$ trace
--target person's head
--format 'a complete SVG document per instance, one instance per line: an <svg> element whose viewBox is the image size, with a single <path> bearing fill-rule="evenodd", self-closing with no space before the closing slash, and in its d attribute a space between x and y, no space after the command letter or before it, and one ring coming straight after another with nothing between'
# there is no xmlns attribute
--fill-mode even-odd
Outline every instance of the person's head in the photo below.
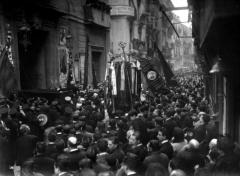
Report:
<svg viewBox="0 0 240 176"><path fill-rule="evenodd" d="M224 137L220 137L217 141L217 148L219 152L223 155L225 154L232 153L234 149L234 144L233 142L229 137L225 136Z"/></svg>
<svg viewBox="0 0 240 176"><path fill-rule="evenodd" d="M158 140L161 142L167 139L167 133L166 135L167 132L165 128L160 128L156 131L158 131L157 136Z"/></svg>
<svg viewBox="0 0 240 176"><path fill-rule="evenodd" d="M155 117L160 115L160 111L157 107L155 110L154 108L153 115Z"/></svg>
<svg viewBox="0 0 240 176"><path fill-rule="evenodd" d="M212 150L217 147L217 139L213 138L215 139L212 139L209 143L209 149Z"/></svg>
<svg viewBox="0 0 240 176"><path fill-rule="evenodd" d="M209 154L210 163L215 163L217 160L219 156L219 152L215 149L214 149L210 151Z"/></svg>
<svg viewBox="0 0 240 176"><path fill-rule="evenodd" d="M111 151L115 149L116 149L118 144L117 143L117 138L115 137L110 137L112 138L108 138L107 143L108 141L108 149Z"/></svg>
<svg viewBox="0 0 240 176"><path fill-rule="evenodd" d="M46 144L42 142L38 142L36 145L36 149L35 149L37 154L44 154L45 152L45 148L46 150L45 145Z"/></svg>
<svg viewBox="0 0 240 176"><path fill-rule="evenodd" d="M137 143L137 137L133 134L134 135L130 135L128 139L128 143L131 145L137 145L138 141Z"/></svg>
<svg viewBox="0 0 240 176"><path fill-rule="evenodd" d="M63 152L63 151L65 147L65 143L63 139L59 140L58 139L56 143L55 143L57 151L58 152L60 153Z"/></svg>
<svg viewBox="0 0 240 176"><path fill-rule="evenodd" d="M132 120L136 119L137 113L137 111L135 110L131 110L128 114L128 115L130 118L130 120Z"/></svg>
<svg viewBox="0 0 240 176"><path fill-rule="evenodd" d="M95 162L97 153L97 147L92 145L88 147L86 152L86 156L90 159L92 159L90 160Z"/></svg>
<svg viewBox="0 0 240 176"><path fill-rule="evenodd" d="M98 176L115 176L115 174L111 171L103 171L99 173L98 172Z"/></svg>
<svg viewBox="0 0 240 176"><path fill-rule="evenodd" d="M180 169L187 173L193 173L197 167L202 166L203 163L200 162L203 162L196 157L196 153L195 152L190 150L191 151L182 151L177 154L177 156L180 162L179 165L179 169Z"/></svg>
<svg viewBox="0 0 240 176"><path fill-rule="evenodd" d="M94 170L90 169L84 169L80 172L79 176L97 176L96 172Z"/></svg>
<svg viewBox="0 0 240 176"><path fill-rule="evenodd" d="M79 166L80 170L87 169L88 167L88 169L92 167L92 163L91 159L87 158L84 158L80 160L78 164L79 164Z"/></svg>
<svg viewBox="0 0 240 176"><path fill-rule="evenodd" d="M77 138L74 136L70 136L72 137L69 137L67 142L68 146L68 147L73 148L77 148Z"/></svg>
<svg viewBox="0 0 240 176"><path fill-rule="evenodd" d="M134 130L130 128L129 129L126 133L126 137L128 141L133 134L134 134Z"/></svg>
<svg viewBox="0 0 240 176"><path fill-rule="evenodd" d="M30 127L28 125L24 124L23 123L20 127L20 134L25 135L29 134L30 132Z"/></svg>
<svg viewBox="0 0 240 176"><path fill-rule="evenodd" d="M124 161L123 160L123 165L126 166L126 170L137 171L140 163L140 161L137 155L136 155L132 153L128 153Z"/></svg>
<svg viewBox="0 0 240 176"><path fill-rule="evenodd" d="M106 152L108 148L108 141L104 139L100 139L97 144L98 150L101 154L101 152Z"/></svg>
<svg viewBox="0 0 240 176"><path fill-rule="evenodd" d="M144 114L141 112L137 114L137 118L143 119L144 118Z"/></svg>
<svg viewBox="0 0 240 176"><path fill-rule="evenodd" d="M178 127L175 127L173 132L174 142L183 142L184 140L184 133L182 129Z"/></svg>
<svg viewBox="0 0 240 176"><path fill-rule="evenodd" d="M150 164L147 168L146 173L145 171L145 176L168 176L168 172L167 169L160 164L158 163L154 163Z"/></svg>
<svg viewBox="0 0 240 176"><path fill-rule="evenodd" d="M47 162L44 162L44 161L40 159L36 159L32 164L32 168L33 176L52 176L54 173L54 165ZM52 162L54 161L53 159Z"/></svg>
<svg viewBox="0 0 240 176"><path fill-rule="evenodd" d="M70 162L69 158L66 154L62 154L58 156L54 166L55 174L57 174L61 172L65 172L69 171L70 166Z"/></svg>
<svg viewBox="0 0 240 176"><path fill-rule="evenodd" d="M210 116L207 114L203 112L200 112L199 115L199 120L200 124L208 124L210 120Z"/></svg>
<svg viewBox="0 0 240 176"><path fill-rule="evenodd" d="M56 131L55 130L51 131L48 135L48 141L51 142L55 142L57 137L56 135Z"/></svg>
<svg viewBox="0 0 240 176"><path fill-rule="evenodd" d="M200 144L199 143L196 139L191 139L189 142L189 144L190 148L195 149L199 149Z"/></svg>
<svg viewBox="0 0 240 176"><path fill-rule="evenodd" d="M179 169L175 169L177 170L173 170L170 174L170 176L187 176L187 174L183 171Z"/></svg>
<svg viewBox="0 0 240 176"><path fill-rule="evenodd" d="M140 139L140 131L134 131L134 134L129 137L129 144L133 146L135 146L139 144L140 142L141 144Z"/></svg>
<svg viewBox="0 0 240 176"><path fill-rule="evenodd" d="M119 130L123 131L127 129L127 124L122 120L118 120L116 123L116 129Z"/></svg>

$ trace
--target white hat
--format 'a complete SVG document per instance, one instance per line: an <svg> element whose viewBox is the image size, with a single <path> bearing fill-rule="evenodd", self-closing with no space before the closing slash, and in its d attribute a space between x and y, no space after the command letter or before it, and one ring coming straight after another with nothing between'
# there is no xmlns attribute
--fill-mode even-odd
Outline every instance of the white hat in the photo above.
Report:
<svg viewBox="0 0 240 176"><path fill-rule="evenodd" d="M214 138L209 142L209 148L212 149L212 148L217 146L217 140L218 139Z"/></svg>
<svg viewBox="0 0 240 176"><path fill-rule="evenodd" d="M94 92L93 97L97 97L98 95L99 94L95 93Z"/></svg>
<svg viewBox="0 0 240 176"><path fill-rule="evenodd" d="M71 101L71 97L70 96L66 96L65 99L65 101Z"/></svg>
<svg viewBox="0 0 240 176"><path fill-rule="evenodd" d="M68 142L74 145L77 144L77 138L73 136L72 136L68 138Z"/></svg>
<svg viewBox="0 0 240 176"><path fill-rule="evenodd" d="M202 111L201 112L200 111L198 115L205 115L206 113Z"/></svg>
<svg viewBox="0 0 240 176"><path fill-rule="evenodd" d="M80 101L85 101L85 98L80 98Z"/></svg>
<svg viewBox="0 0 240 176"><path fill-rule="evenodd" d="M83 105L81 103L76 103L76 108L78 109Z"/></svg>

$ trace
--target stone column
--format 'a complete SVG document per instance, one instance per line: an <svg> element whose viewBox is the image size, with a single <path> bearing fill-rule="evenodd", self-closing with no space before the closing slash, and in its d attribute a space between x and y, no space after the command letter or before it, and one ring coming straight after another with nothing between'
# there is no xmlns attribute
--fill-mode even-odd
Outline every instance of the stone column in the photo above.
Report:
<svg viewBox="0 0 240 176"><path fill-rule="evenodd" d="M129 52L130 44L131 40L130 27L130 17L133 17L135 12L133 7L129 6L129 2L125 0L110 0L110 4L112 8L111 11L111 19L110 38L110 42L112 46L113 52L113 54L117 54L122 53L121 49L118 44L120 43L118 42L124 42L127 44L124 51Z"/></svg>

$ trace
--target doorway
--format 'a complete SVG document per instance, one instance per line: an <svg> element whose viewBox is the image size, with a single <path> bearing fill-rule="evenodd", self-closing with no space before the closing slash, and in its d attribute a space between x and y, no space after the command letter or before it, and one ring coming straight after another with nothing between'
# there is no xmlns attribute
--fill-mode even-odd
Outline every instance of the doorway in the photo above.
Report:
<svg viewBox="0 0 240 176"><path fill-rule="evenodd" d="M22 89L26 90L37 89L41 89L46 88L46 70L45 63L46 65L45 54L45 45L48 34L46 31L37 30L34 30L30 31L20 31L18 34L19 61L20 77L21 90Z"/></svg>
<svg viewBox="0 0 240 176"><path fill-rule="evenodd" d="M92 52L92 61L93 77L93 86L95 87L97 86L97 82L98 84L101 80L101 60L102 52L101 52L96 51Z"/></svg>

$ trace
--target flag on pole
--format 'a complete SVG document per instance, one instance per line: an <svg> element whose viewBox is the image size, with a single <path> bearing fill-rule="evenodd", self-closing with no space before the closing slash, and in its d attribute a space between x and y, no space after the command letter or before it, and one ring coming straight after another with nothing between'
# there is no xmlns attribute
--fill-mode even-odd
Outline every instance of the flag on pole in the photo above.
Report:
<svg viewBox="0 0 240 176"><path fill-rule="evenodd" d="M143 58L139 58L138 61L140 62L141 68L142 71L147 81L148 87L153 91L155 91L161 88L164 84L164 80L158 72L151 63L150 60L151 59Z"/></svg>
<svg viewBox="0 0 240 176"><path fill-rule="evenodd" d="M162 53L158 47L156 43L155 44L155 48L158 54L158 61L154 64L159 63L159 66L160 64L163 72L163 74L167 84L170 85L175 85L178 83L173 82L172 78L174 77L174 74L171 69L169 65L166 61Z"/></svg>

